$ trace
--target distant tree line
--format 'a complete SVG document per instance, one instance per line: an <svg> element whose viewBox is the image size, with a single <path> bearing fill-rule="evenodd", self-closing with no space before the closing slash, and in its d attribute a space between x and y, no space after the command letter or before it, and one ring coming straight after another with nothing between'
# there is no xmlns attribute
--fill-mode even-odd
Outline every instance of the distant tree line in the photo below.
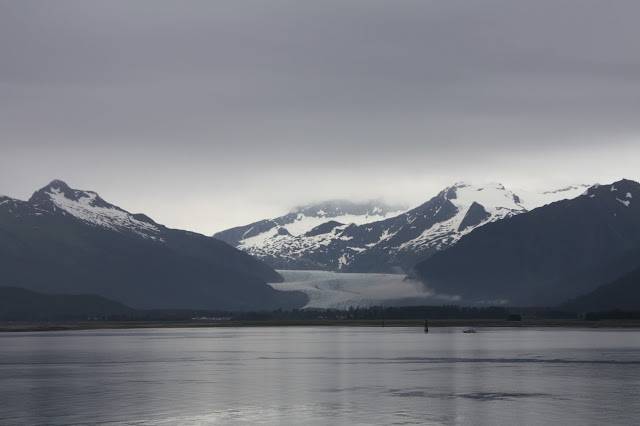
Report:
<svg viewBox="0 0 640 426"><path fill-rule="evenodd" d="M518 321L523 318L574 319L581 318L591 321L613 319L631 319L640 320L640 311L613 310L587 313L581 316L573 312L561 311L549 308L476 307L452 305L441 306L414 306L392 307L379 306L365 307L351 307L345 310L333 309L303 309L264 311L242 311L168 309L146 310L132 310L123 313L101 312L56 312L40 310L35 312L9 310L0 310L0 321L186 321L190 322L225 321L307 321L330 320L395 320L482 319L491 320L496 319Z"/></svg>
<svg viewBox="0 0 640 426"><path fill-rule="evenodd" d="M239 312L215 310L186 310L182 309L162 310L133 310L123 313L116 313L76 312L72 313L58 312L49 312L45 314L41 311L35 312L0 312L0 321L14 320L23 321L61 320L68 321L78 320L115 321L213 321L218 320L247 321L357 320L461 319L506 319L512 313L503 307L469 307L453 305L441 306L415 306L393 307L376 306L368 307L351 307L345 310L333 309L299 309L287 310L279 309L272 311L249 311Z"/></svg>
<svg viewBox="0 0 640 426"><path fill-rule="evenodd" d="M233 315L234 320L250 321L267 320L315 320L319 319L336 320L395 320L424 319L506 319L510 313L505 307L468 307L453 305L444 305L442 306L415 306L393 307L376 306L368 307L351 307L346 310L329 309L325 310L315 310L311 309L287 311L279 310L268 312L246 312Z"/></svg>

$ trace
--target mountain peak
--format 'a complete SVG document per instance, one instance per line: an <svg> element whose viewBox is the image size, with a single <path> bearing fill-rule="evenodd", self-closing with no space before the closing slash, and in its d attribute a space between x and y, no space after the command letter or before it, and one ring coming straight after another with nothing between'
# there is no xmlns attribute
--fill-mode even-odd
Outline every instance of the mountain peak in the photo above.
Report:
<svg viewBox="0 0 640 426"><path fill-rule="evenodd" d="M632 180L623 179L607 185L603 185L597 184L592 186L588 188L587 193L590 194L597 191L608 192L615 192L621 190L635 190L640 189L640 184Z"/></svg>
<svg viewBox="0 0 640 426"><path fill-rule="evenodd" d="M632 180L626 179L622 179L618 181L611 184L612 187L621 187L635 189L640 188L640 184L637 182Z"/></svg>
<svg viewBox="0 0 640 426"><path fill-rule="evenodd" d="M517 196L505 188L502 184L495 182L488 183L483 185L476 185L463 182L458 182L442 190L439 195L450 201L457 200L461 197L470 201L466 204L476 201L483 205L485 203L494 204L496 203L501 204L505 202L510 205L514 202L518 204ZM478 200L484 200L484 202Z"/></svg>
<svg viewBox="0 0 640 426"><path fill-rule="evenodd" d="M481 190L485 188L491 188L501 190L505 190L504 185L498 182L488 182L484 184L474 184L469 182L463 181L459 181L444 189L447 190L454 188L459 189L463 188L472 187Z"/></svg>
<svg viewBox="0 0 640 426"><path fill-rule="evenodd" d="M96 192L73 189L64 182L56 179L34 193L27 203L53 213L58 213L72 216L91 225L127 233L131 232L146 238L156 239L159 229L156 223L145 215L133 215L122 209L103 200Z"/></svg>
<svg viewBox="0 0 640 426"><path fill-rule="evenodd" d="M293 209L291 213L296 214L303 214L307 216L322 217L326 217L331 218L346 215L354 215L358 216L367 215L377 215L384 216L389 213L405 211L406 207L389 205L379 200L373 200L358 202L347 200L334 199L315 203L303 206L299 206Z"/></svg>
<svg viewBox="0 0 640 426"><path fill-rule="evenodd" d="M60 203L64 201L63 198L74 202L82 202L93 207L112 208L118 208L103 200L98 194L92 191L86 191L73 189L62 180L55 179L47 185L34 193L29 200L29 203L43 207L61 207Z"/></svg>
<svg viewBox="0 0 640 426"><path fill-rule="evenodd" d="M55 179L51 181L46 187L62 189L62 190L66 189L70 190L71 189L64 181L57 179Z"/></svg>
<svg viewBox="0 0 640 426"><path fill-rule="evenodd" d="M608 185L595 185L586 190L584 195L590 198L603 199L603 200L608 199L614 201L616 200L628 208L632 203L633 198L640 198L640 183L627 179L623 179Z"/></svg>
<svg viewBox="0 0 640 426"><path fill-rule="evenodd" d="M288 214L272 219L267 219L216 233L215 237L259 257L269 249L280 250L285 242L293 242L297 244L307 233L311 233L308 237L319 237L336 228L330 224L345 224L339 226L345 226L353 223L359 225L382 220L396 216L406 211L406 208L390 205L379 200L360 202L345 200L334 199L295 208ZM278 231L278 227L285 227L291 235L286 238L279 234L273 235ZM314 239L313 244L318 243Z"/></svg>
<svg viewBox="0 0 640 426"><path fill-rule="evenodd" d="M39 204L43 201L45 201L47 197L41 199L44 194L50 194L55 192L59 192L63 194L69 198L76 197L72 190L63 180L54 179L48 184L35 192L32 196L29 201L30 203Z"/></svg>

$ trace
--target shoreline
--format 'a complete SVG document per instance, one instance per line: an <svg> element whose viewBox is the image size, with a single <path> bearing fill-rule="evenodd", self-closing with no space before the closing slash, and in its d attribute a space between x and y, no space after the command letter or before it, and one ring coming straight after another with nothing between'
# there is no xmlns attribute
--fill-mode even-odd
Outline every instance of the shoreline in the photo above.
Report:
<svg viewBox="0 0 640 426"><path fill-rule="evenodd" d="M93 321L19 322L0 322L0 333L96 330L109 329L113 330L167 328L196 328L273 327L408 327L424 328L424 320L387 320L383 321L379 320L314 320L312 321ZM463 327L468 328L481 327L504 328L527 328L531 327L570 328L640 328L640 320L598 320L594 321L580 320L564 320L524 319L520 321L468 319L452 320L429 320L429 328Z"/></svg>

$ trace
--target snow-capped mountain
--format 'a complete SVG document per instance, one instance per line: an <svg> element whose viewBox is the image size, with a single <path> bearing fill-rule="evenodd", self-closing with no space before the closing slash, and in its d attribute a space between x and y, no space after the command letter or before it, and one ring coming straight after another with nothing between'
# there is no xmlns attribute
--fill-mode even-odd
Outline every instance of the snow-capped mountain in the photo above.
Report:
<svg viewBox="0 0 640 426"><path fill-rule="evenodd" d="M248 252L253 247L261 247L266 239L276 234L281 235L300 236L313 231L316 228L329 222L339 225L346 224L362 224L381 220L397 215L407 210L403 207L387 205L381 202L372 201L364 203L358 203L342 200L334 200L297 208L290 213L273 219L267 219L247 225L233 228L218 233L213 236L235 246L242 245Z"/></svg>
<svg viewBox="0 0 640 426"><path fill-rule="evenodd" d="M622 180L609 185L594 185L578 197L559 201L477 230L464 237L453 247L416 265L413 272L431 291L458 297L465 303L493 304L498 302L526 306L549 306L591 291L599 285L614 281L626 273L640 266L640 203L634 201L640 197L640 183L628 180Z"/></svg>
<svg viewBox="0 0 640 426"><path fill-rule="evenodd" d="M403 207L388 205L384 203L375 201L360 203L341 200L333 200L325 202L297 208L292 212L280 217L265 220L219 232L214 237L222 240L248 253L261 258L270 258L274 264L286 269L296 266L299 262L303 269L326 269L316 264L314 260L301 258L305 253L327 245L331 241L336 229L341 230L353 224L359 225L378 221L395 216L407 210ZM281 260L277 258L279 253L286 254Z"/></svg>
<svg viewBox="0 0 640 426"><path fill-rule="evenodd" d="M526 204L518 196L497 183L480 186L459 183L445 189L425 203L409 211L393 215L386 210L386 217L377 220L371 212L364 218L370 220L349 223L344 216L340 217L317 214L308 223L316 226L309 231L310 224L301 229L296 220L302 223L308 219L303 213L294 212L280 218L263 221L219 233L214 236L223 240L277 268L286 269L315 269L354 272L395 272L408 271L417 263L454 244L464 235L485 224L525 212L535 207L564 198L571 198L579 195L587 187L575 186L562 191L539 194L527 194ZM309 211L326 213L326 210L313 206Z"/></svg>
<svg viewBox="0 0 640 426"><path fill-rule="evenodd" d="M281 276L267 265L219 240L196 233L164 227L142 214L132 214L107 202L94 192L73 189L57 179L34 193L28 202L0 196L0 285L11 285L45 293L94 294L116 300L136 308L272 309L303 306L308 300L303 294L278 292L265 283L282 281Z"/></svg>
<svg viewBox="0 0 640 426"><path fill-rule="evenodd" d="M71 215L92 226L101 227L124 233L134 233L144 238L148 238L153 240L160 239L161 229L152 219L142 214L132 214L116 206L106 202L95 192L72 189L64 182L55 179L48 185L35 192L29 200L30 204L44 212L48 211Z"/></svg>

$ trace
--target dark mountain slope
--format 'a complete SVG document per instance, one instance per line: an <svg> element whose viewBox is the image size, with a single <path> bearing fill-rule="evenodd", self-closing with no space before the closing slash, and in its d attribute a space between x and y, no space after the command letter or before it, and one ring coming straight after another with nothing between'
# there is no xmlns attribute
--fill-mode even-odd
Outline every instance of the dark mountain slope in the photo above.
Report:
<svg viewBox="0 0 640 426"><path fill-rule="evenodd" d="M640 266L616 280L608 284L601 285L591 292L568 301L559 306L559 309L580 312L597 311L601 311L617 309L630 310L640 310Z"/></svg>
<svg viewBox="0 0 640 426"><path fill-rule="evenodd" d="M96 295L80 295L44 294L21 288L13 287L0 287L0 320L49 320L72 319L85 319L96 317L133 314L135 310L117 302Z"/></svg>
<svg viewBox="0 0 640 426"><path fill-rule="evenodd" d="M607 276L606 266L625 253L640 246L640 185L634 181L624 180L611 185L592 187L583 195L572 200L563 200L508 219L486 225L465 236L454 246L417 265L414 272L426 285L439 293L462 296L463 301L477 303L554 304L591 290L601 283L603 278L614 279L621 271L611 271L615 276ZM600 272L589 276L584 272L589 270Z"/></svg>
<svg viewBox="0 0 640 426"><path fill-rule="evenodd" d="M281 276L268 266L220 241L194 233L166 228L143 215L132 215L105 202L94 193L69 189L63 182L56 181L35 193L29 202L0 198L0 285L17 286L48 293L95 294L110 298L137 308L267 309L300 307L306 303L306 297L299 293L278 292L264 282L282 280Z"/></svg>

